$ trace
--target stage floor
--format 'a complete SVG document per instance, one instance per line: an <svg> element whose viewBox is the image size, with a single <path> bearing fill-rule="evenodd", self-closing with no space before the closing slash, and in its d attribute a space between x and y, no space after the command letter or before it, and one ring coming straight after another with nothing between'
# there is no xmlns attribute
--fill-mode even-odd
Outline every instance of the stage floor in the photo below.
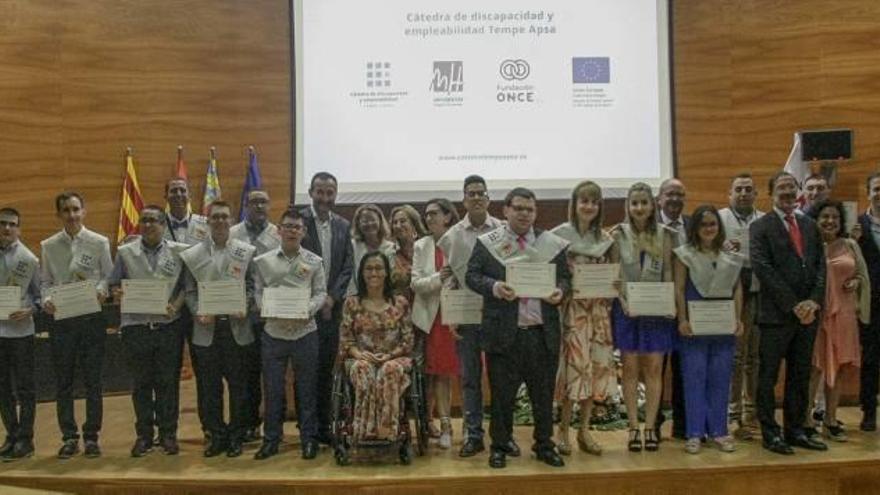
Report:
<svg viewBox="0 0 880 495"><path fill-rule="evenodd" d="M798 449L795 456L778 456L762 450L759 441L741 442L736 453L723 453L706 447L698 456L684 453L682 441L664 441L659 452L634 454L626 451L626 431L594 432L594 436L606 449L601 458L577 452L566 458L565 468L550 468L530 457L531 427L516 427L516 437L525 454L521 458L508 458L508 467L502 471L488 468L486 453L467 459L457 457L461 421L455 421L455 448L445 451L433 446L427 456L415 459L410 466L398 465L395 456L390 456L387 463L369 463L338 467L329 448L324 447L316 461L301 461L294 423L286 423L287 440L280 455L261 462L251 458L259 445L251 445L239 459L201 457L201 434L195 410L194 381L182 382L181 455L168 457L157 451L136 460L128 455L134 438L132 405L128 396L105 397L104 429L101 441L104 456L98 459L75 458L62 462L54 457L60 442L53 403L39 404L37 416L36 455L32 459L0 464L0 484L85 493L191 493L202 492L267 493L333 493L344 488L366 489L373 493L534 493L534 489L550 489L562 493L582 493L580 481L602 483L604 493L742 493L743 488L756 493L880 493L880 434L856 431L861 412L853 408L843 409L840 416L847 426L850 439L846 444L829 442L830 450L822 454ZM78 418L83 418L82 401L78 401Z"/></svg>

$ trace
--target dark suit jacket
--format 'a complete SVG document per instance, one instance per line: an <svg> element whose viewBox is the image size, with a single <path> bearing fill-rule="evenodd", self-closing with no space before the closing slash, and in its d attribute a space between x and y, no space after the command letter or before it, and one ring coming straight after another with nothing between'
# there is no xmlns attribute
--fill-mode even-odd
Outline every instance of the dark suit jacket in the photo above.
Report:
<svg viewBox="0 0 880 495"><path fill-rule="evenodd" d="M862 231L862 235L858 242L868 269L871 286L871 291L872 295L880 294L880 252L872 234L871 227L872 223L868 214L863 214L858 219ZM880 308L880 297L874 296L872 299L872 313ZM875 318L872 314L872 324Z"/></svg>
<svg viewBox="0 0 880 495"><path fill-rule="evenodd" d="M797 222L803 238L804 258L798 257L786 227L775 211L771 211L750 225L750 253L752 268L760 281L758 324L779 325L798 323L792 309L800 302L807 299L812 300L824 308L825 282L825 255L816 223L808 217L801 215L796 215Z"/></svg>
<svg viewBox="0 0 880 495"><path fill-rule="evenodd" d="M484 300L481 334L482 348L489 353L504 353L513 345L517 329L519 300L508 301L494 297L493 290L494 282L506 280L506 268L490 252L482 242L478 240L470 257L465 282L470 289L482 295ZM558 355L560 343L560 323L559 308L541 301L542 315L544 325L545 343L549 351L554 355ZM556 285L566 293L570 290L570 275L566 261L566 250L562 250L551 262L556 265ZM542 231L534 228L535 237L540 236Z"/></svg>
<svg viewBox="0 0 880 495"><path fill-rule="evenodd" d="M350 234L350 222L335 213L331 218L331 263L330 273L326 275L328 294L336 301L334 311L342 308L341 304L353 273L353 249ZM306 234L301 243L303 247L316 254L323 257L328 254L322 253L320 241L318 236L316 222L310 206L301 210L306 230Z"/></svg>

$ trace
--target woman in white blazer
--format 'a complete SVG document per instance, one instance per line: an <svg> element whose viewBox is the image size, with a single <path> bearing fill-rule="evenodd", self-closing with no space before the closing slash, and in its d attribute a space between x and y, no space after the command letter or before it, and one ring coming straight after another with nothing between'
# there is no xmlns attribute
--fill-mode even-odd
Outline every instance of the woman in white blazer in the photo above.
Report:
<svg viewBox="0 0 880 495"><path fill-rule="evenodd" d="M413 251L411 287L415 293L412 312L413 325L417 328L416 348L424 353L425 371L429 378L428 410L430 415L435 408L441 420L439 447L446 449L451 448L452 432L450 420L451 385L453 377L459 376L459 367L455 346L455 337L449 327L442 324L440 316L440 293L445 283L452 280L452 270L447 266L445 257L436 244L448 228L459 221L458 213L447 199L432 199L427 202L425 208L425 221L430 234L416 241Z"/></svg>

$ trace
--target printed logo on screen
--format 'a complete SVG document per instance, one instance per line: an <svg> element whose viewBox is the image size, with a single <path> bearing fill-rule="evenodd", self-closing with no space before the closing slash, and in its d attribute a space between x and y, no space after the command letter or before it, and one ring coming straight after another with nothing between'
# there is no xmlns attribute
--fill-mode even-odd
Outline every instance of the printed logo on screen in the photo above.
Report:
<svg viewBox="0 0 880 495"><path fill-rule="evenodd" d="M359 106L369 108L394 107L404 98L409 95L406 89L398 87L392 88L392 63L388 61L377 60L366 61L362 67L365 78L364 87L355 82L358 86L348 94Z"/></svg>
<svg viewBox="0 0 880 495"><path fill-rule="evenodd" d="M463 95L464 89L463 61L434 61L432 75L429 90L435 94L433 100L434 106L461 106L464 101Z"/></svg>
<svg viewBox="0 0 880 495"><path fill-rule="evenodd" d="M366 62L366 88L384 88L391 87L391 62Z"/></svg>
<svg viewBox="0 0 880 495"><path fill-rule="evenodd" d="M496 85L496 101L501 104L531 104L535 103L535 86L531 84L520 83L517 81L523 81L529 77L531 73L531 66L526 60L518 59L508 59L501 62L499 68L499 73L501 77L505 81Z"/></svg>
<svg viewBox="0 0 880 495"><path fill-rule="evenodd" d="M573 96L572 103L574 107L595 109L600 108L612 108L615 104L615 99L613 95L613 85L611 84L610 57L572 57L572 68Z"/></svg>

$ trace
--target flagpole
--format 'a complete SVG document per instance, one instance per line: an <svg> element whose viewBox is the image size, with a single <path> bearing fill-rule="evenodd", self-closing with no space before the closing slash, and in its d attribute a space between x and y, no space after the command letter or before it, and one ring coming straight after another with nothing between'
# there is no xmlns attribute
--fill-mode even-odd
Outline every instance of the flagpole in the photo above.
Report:
<svg viewBox="0 0 880 495"><path fill-rule="evenodd" d="M211 146L209 149L210 159L212 160L216 160L216 148L215 146Z"/></svg>

